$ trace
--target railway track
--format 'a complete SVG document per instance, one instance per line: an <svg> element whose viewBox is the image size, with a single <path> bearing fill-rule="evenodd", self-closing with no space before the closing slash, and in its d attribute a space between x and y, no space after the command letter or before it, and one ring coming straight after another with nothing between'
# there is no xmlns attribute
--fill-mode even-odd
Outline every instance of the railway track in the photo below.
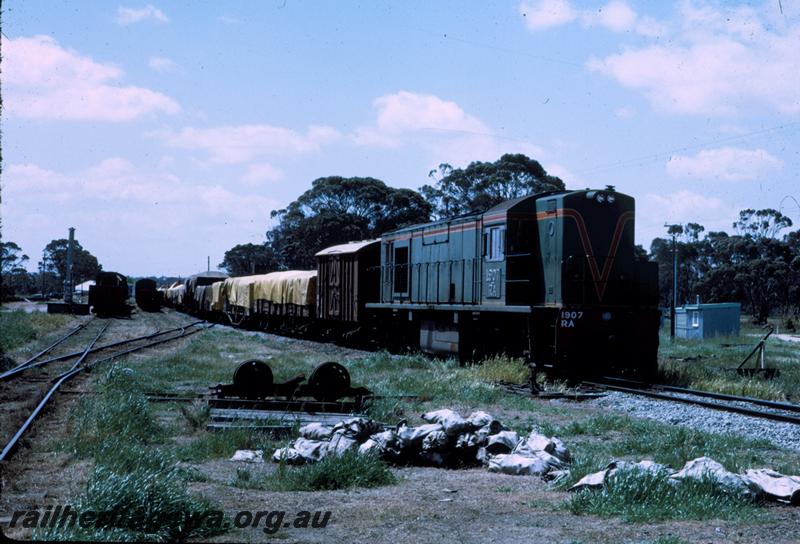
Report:
<svg viewBox="0 0 800 544"><path fill-rule="evenodd" d="M596 382L586 381L581 383L586 386L663 400L677 402L764 419L800 425L800 405L795 404L691 389L672 386L653 384L615 378L605 377L601 380Z"/></svg>
<svg viewBox="0 0 800 544"><path fill-rule="evenodd" d="M145 349L190 336L213 326L201 326L205 321L197 321L164 331L160 331L99 346L95 346L108 327L108 323L103 325L82 350L42 360L39 359L80 331L87 329L88 323L76 327L54 343L24 362L1 374L0 381L6 381L23 378L29 382L42 382L41 377L25 375L31 370L55 363L64 362L77 358L65 371L49 377L49 386L39 401L0 452L0 462L8 459L15 450L20 440L61 386L79 374L96 366ZM57 373L55 364L50 369ZM93 358L102 354L101 358Z"/></svg>

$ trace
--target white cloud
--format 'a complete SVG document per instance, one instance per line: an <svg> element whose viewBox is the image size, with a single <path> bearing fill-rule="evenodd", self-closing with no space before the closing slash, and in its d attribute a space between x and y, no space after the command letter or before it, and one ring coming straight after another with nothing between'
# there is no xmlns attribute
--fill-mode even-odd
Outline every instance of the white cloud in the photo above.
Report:
<svg viewBox="0 0 800 544"><path fill-rule="evenodd" d="M242 179L244 183L250 186L259 186L267 182L277 181L283 178L284 173L280 170L268 163L258 163L249 165Z"/></svg>
<svg viewBox="0 0 800 544"><path fill-rule="evenodd" d="M212 265L220 262L225 251L237 243L262 240L269 221L269 211L281 207L276 200L248 191L237 191L214 182L203 181L191 182L168 171L144 170L123 158L111 157L87 168L71 172L57 172L32 164L11 164L5 169L3 179L3 200L4 238L18 242L28 252L35 253L51 240L65 236L67 226L75 226L81 244L98 257L105 268L129 274L184 274L197 272L185 267L205 268L205 255L212 255Z"/></svg>
<svg viewBox="0 0 800 544"><path fill-rule="evenodd" d="M455 102L442 99L434 95L419 94L406 91L399 92L379 97L372 102L377 115L373 123L359 128L355 131L354 140L358 145L392 148L413 145L421 146L432 153L434 165L445 161L458 167L474 160L495 160L505 153L520 152L538 158L545 154L540 147L498 134L479 119L467 113Z"/></svg>
<svg viewBox="0 0 800 544"><path fill-rule="evenodd" d="M703 150L692 156L675 156L670 158L666 165L669 176L676 178L688 178L698 180L748 181L759 179L769 172L780 169L784 162L762 149L753 150L725 147L723 148Z"/></svg>
<svg viewBox="0 0 800 544"><path fill-rule="evenodd" d="M781 24L768 26L759 11L748 8L718 9L707 6L696 7L692 2L685 2L681 10L682 25L680 33L664 44L630 48L602 59L591 59L587 65L589 69L616 79L623 86L644 92L658 110L697 114L732 114L751 104L762 104L784 114L800 114L800 58L797 54L797 45L800 40L800 25Z"/></svg>
<svg viewBox="0 0 800 544"><path fill-rule="evenodd" d="M637 15L633 10L626 2L619 0L613 0L606 5L598 9L594 12L587 11L582 13L582 18L587 26L593 24L597 24L615 32L621 32L631 29L637 21Z"/></svg>
<svg viewBox="0 0 800 544"><path fill-rule="evenodd" d="M525 18L525 22L528 28L533 31L538 31L578 21L585 27L599 26L615 32L633 31L644 36L655 37L665 32L665 27L650 17L641 17L623 0L612 0L607 4L594 10L578 10L572 7L568 0L539 0L534 3L523 1L519 7L520 14Z"/></svg>
<svg viewBox="0 0 800 544"><path fill-rule="evenodd" d="M298 155L320 151L322 146L341 139L341 133L331 126L311 126L303 133L291 129L262 124L260 125L240 125L205 128L186 127L178 132L167 130L151 133L171 147L206 152L212 161L222 163L242 163L265 157L279 157L289 155Z"/></svg>
<svg viewBox="0 0 800 544"><path fill-rule="evenodd" d="M3 58L3 81L6 93L5 100L9 114L27 118L53 120L127 121L152 113L177 113L180 109L178 103L164 94L141 87L120 85L124 72L116 66L99 63L72 50L62 48L52 37L41 35L11 39L2 38Z"/></svg>
<svg viewBox="0 0 800 544"><path fill-rule="evenodd" d="M735 209L718 198L703 195L686 190L682 190L671 193L657 194L649 193L637 199L636 226L637 232L636 237L638 241L647 245L654 237L666 237L665 223L682 223L695 222L705 226L707 231L730 230L731 223L736 217L737 213Z"/></svg>
<svg viewBox="0 0 800 544"><path fill-rule="evenodd" d="M175 69L175 63L171 59L164 57L157 56L149 57L148 63L149 67L156 71L161 72L169 72Z"/></svg>
<svg viewBox="0 0 800 544"><path fill-rule="evenodd" d="M158 23L165 23L169 21L168 17L159 9L149 4L144 7L138 9L119 6L117 13L117 23L123 25L127 25L149 20Z"/></svg>
<svg viewBox="0 0 800 544"><path fill-rule="evenodd" d="M359 128L356 135L356 143L368 145L380 145L394 147L401 145L408 134L413 132L450 133L471 133L480 135L488 133L489 129L478 119L469 115L454 102L441 99L433 95L424 95L404 91L382 96L374 100L373 107L378 111L375 125Z"/></svg>
<svg viewBox="0 0 800 544"><path fill-rule="evenodd" d="M568 0L539 0L538 2L532 3L526 1L521 3L519 7L520 14L525 18L526 25L532 30L540 30L562 25L573 21L578 17L578 13L570 4Z"/></svg>

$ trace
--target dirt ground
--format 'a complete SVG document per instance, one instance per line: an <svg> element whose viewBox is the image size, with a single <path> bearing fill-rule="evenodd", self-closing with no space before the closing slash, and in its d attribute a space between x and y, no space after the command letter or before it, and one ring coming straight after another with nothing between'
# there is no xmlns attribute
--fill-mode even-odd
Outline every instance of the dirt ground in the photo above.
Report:
<svg viewBox="0 0 800 544"><path fill-rule="evenodd" d="M273 535L264 533L264 526L237 528L210 540L217 542L366 542L375 543L457 542L463 544L475 542L651 542L670 535L691 542L800 543L800 508L773 506L777 523L751 526L735 522L670 522L646 524L573 515L562 507L568 493L554 490L537 478L492 474L483 469L451 470L428 468L393 469L399 480L398 485L366 490L311 492L271 492L236 488L230 485L239 467L255 473L275 470L272 464L244 464L221 459L194 465L208 480L189 483L190 489L218 503L232 519L239 511L284 511L289 522L300 511L332 511L328 527L316 529L283 528ZM100 373L71 381L26 437L23 447L2 468L2 494L0 498L0 526L9 537L28 538L26 530L7 528L12 513L19 509L40 508L47 504L68 504L85 486L91 467L87 461L76 462L55 449L64 436L70 406ZM105 341L139 335L190 321L187 317L171 312L159 314L134 314L132 320L115 320ZM35 395L33 388L14 396L12 387L3 386L2 429L11 429L10 420L19 418L21 397ZM164 345L148 355L167 354L190 339ZM299 348L296 340L281 343L289 350ZM314 348L314 343L303 341L303 349ZM319 345L320 352L330 352L332 347ZM198 384L199 392L208 384ZM501 419L510 414L494 414Z"/></svg>

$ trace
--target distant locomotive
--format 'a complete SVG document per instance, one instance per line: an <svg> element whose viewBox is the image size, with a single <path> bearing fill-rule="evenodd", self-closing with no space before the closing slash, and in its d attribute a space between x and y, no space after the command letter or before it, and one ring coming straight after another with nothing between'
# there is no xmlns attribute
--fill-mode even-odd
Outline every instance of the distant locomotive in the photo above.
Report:
<svg viewBox="0 0 800 544"><path fill-rule="evenodd" d="M157 290L157 285L155 280L145 278L137 281L134 287L134 293L136 304L141 310L149 312L157 312L161 309L162 301L162 296L161 292Z"/></svg>
<svg viewBox="0 0 800 544"><path fill-rule="evenodd" d="M495 353L526 357L532 367L575 377L617 373L648 378L656 372L659 320L656 264L637 258L634 249L634 198L611 190L583 190L542 193L506 201L485 212L402 228L370 241L352 242L317 252L317 271L292 271L215 280L195 278L165 291L166 303L210 316L226 316L234 323L275 330L297 330L321 338L360 338L396 349L415 348L474 361Z"/></svg>
<svg viewBox="0 0 800 544"><path fill-rule="evenodd" d="M93 309L96 314L126 314L130 312L130 307L126 304L129 297L129 290L127 282L127 278L123 275L115 272L99 272L95 278L95 285L90 286L89 291L89 304Z"/></svg>

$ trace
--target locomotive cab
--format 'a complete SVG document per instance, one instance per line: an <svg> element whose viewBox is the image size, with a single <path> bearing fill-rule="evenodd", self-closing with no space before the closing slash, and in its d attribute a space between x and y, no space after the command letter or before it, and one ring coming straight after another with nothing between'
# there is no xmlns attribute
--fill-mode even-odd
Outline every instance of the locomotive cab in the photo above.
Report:
<svg viewBox="0 0 800 544"><path fill-rule="evenodd" d="M546 314L549 307L554 326L545 336L552 339L552 352L538 354L551 365L568 375L587 376L609 374L633 374L647 379L656 369L659 315L657 307L657 282L655 264L636 259L634 240L634 198L612 191L596 191L586 190L547 197L537 200L537 217L539 225L539 241L543 274L537 307Z"/></svg>

